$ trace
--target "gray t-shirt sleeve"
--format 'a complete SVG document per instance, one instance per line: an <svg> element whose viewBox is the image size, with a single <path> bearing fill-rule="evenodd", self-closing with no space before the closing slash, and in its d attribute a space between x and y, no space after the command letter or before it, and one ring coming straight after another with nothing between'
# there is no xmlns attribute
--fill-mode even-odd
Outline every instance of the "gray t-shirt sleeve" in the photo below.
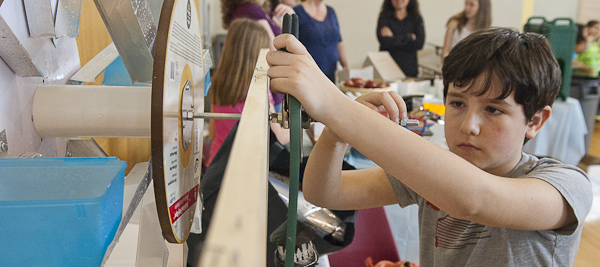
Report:
<svg viewBox="0 0 600 267"><path fill-rule="evenodd" d="M403 208L413 204L417 204L418 199L419 195L405 185L390 174L386 173L393 189L398 200L399 205Z"/></svg>
<svg viewBox="0 0 600 267"><path fill-rule="evenodd" d="M584 220L591 208L593 197L590 180L585 172L574 166L565 164L556 160L550 159L540 159L530 171L521 177L537 178L547 182L557 189L573 210L577 220L574 224L555 230L558 234L567 235L571 235L579 228L583 226Z"/></svg>

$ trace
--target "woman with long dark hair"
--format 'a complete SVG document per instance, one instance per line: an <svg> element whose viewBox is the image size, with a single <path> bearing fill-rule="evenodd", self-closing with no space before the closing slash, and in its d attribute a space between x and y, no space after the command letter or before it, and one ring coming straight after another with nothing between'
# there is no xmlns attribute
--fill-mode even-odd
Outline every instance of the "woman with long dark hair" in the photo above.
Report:
<svg viewBox="0 0 600 267"><path fill-rule="evenodd" d="M423 48L425 37L424 24L419 9L417 0L384 0L378 20L377 31L377 35L380 45L380 51L388 51L407 77L416 77L418 74L418 68L417 51Z"/></svg>

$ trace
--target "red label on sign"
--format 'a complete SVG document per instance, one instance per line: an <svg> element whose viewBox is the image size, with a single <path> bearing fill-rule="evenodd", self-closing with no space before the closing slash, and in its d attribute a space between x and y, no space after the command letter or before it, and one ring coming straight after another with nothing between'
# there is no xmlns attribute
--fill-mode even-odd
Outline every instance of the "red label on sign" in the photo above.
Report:
<svg viewBox="0 0 600 267"><path fill-rule="evenodd" d="M196 203L198 194L198 185L197 185L185 194L172 205L169 208L169 210L171 218L171 222L173 223L195 203Z"/></svg>

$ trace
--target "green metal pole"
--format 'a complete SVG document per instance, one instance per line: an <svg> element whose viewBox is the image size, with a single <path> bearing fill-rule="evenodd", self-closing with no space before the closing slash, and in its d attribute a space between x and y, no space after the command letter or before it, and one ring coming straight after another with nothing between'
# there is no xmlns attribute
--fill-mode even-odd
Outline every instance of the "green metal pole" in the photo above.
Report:
<svg viewBox="0 0 600 267"><path fill-rule="evenodd" d="M289 111L290 145L289 193L289 200L287 220L286 254L285 267L294 267L294 257L296 241L297 219L297 207L298 199L299 181L300 163L302 159L301 153L302 145L301 111L301 106L298 100L289 94Z"/></svg>

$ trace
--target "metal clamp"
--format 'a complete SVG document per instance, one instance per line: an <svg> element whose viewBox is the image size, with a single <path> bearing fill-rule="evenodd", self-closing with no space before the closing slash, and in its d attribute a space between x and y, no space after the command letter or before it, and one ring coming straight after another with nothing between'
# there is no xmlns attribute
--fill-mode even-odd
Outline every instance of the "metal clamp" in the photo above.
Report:
<svg viewBox="0 0 600 267"><path fill-rule="evenodd" d="M280 113L273 113L269 114L269 119L271 123L278 123L285 129L289 129L290 123L289 125L290 120L289 113L289 101L288 94L284 94L283 96L282 103L282 112Z"/></svg>
<svg viewBox="0 0 600 267"><path fill-rule="evenodd" d="M289 118L288 120L284 120L284 117L282 113L270 113L269 116L269 121L272 123L277 123L281 124L283 128L289 128Z"/></svg>
<svg viewBox="0 0 600 267"><path fill-rule="evenodd" d="M289 113L289 99L286 93L282 102L282 113L273 113L269 114L269 119L271 123L279 123L285 129L289 129L289 120L290 122ZM310 129L310 122L316 122L316 120L312 119L305 111L301 106L301 127L304 129Z"/></svg>

